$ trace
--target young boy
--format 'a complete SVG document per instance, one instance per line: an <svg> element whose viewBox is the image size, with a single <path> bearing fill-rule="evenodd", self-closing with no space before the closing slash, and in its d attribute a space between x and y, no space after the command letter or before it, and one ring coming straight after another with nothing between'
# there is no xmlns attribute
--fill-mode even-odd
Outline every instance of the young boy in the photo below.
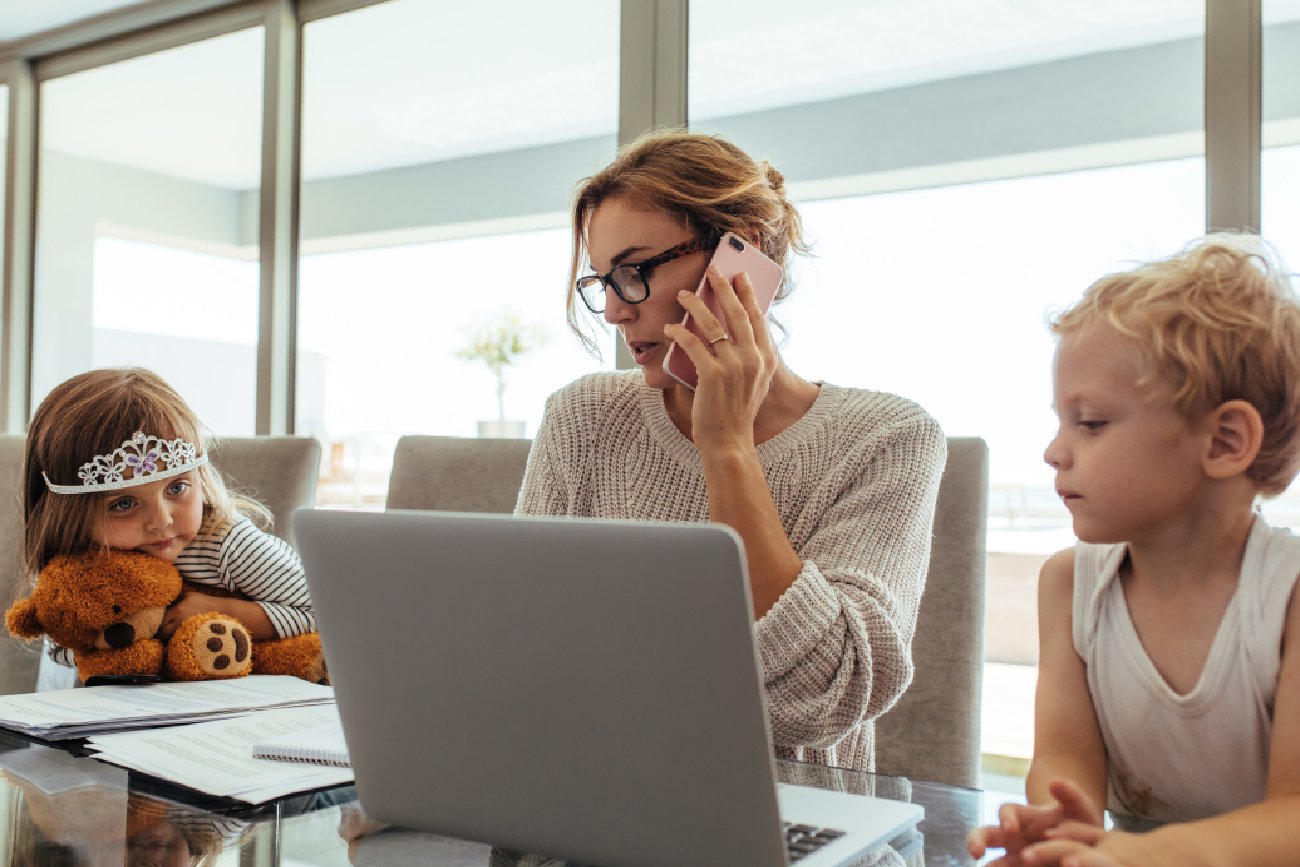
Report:
<svg viewBox="0 0 1300 867"><path fill-rule="evenodd" d="M1057 340L1053 400L1061 426L1045 452L1080 543L1045 563L1039 585L1040 666L1035 715L1035 752L1026 787L1030 806L1003 805L999 825L972 831L968 848L978 858L991 846L1008 852L998 863L1017 865L1292 865L1300 863L1300 602L1293 591L1300 571L1300 536L1268 526L1254 509L1258 497L1283 493L1300 470L1300 305L1286 275L1257 240L1224 235L1207 237L1176 256L1103 278L1052 324ZM1101 806L1111 810L1116 830L1103 830Z"/></svg>

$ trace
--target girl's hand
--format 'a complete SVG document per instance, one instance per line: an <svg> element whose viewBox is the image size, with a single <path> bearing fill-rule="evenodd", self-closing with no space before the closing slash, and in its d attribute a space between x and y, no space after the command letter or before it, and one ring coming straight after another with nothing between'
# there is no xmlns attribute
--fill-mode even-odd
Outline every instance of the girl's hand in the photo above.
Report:
<svg viewBox="0 0 1300 867"><path fill-rule="evenodd" d="M166 609L162 623L156 636L159 640L167 641L182 622L192 615L223 610L222 605L225 601L225 597L214 597L201 593L187 590L170 606Z"/></svg>
<svg viewBox="0 0 1300 867"><path fill-rule="evenodd" d="M279 637L274 626L263 608L257 602L236 596L210 595L187 589L165 612L162 625L156 637L163 641L168 640L182 622L192 615L214 612L235 618L247 629L252 639L256 641L273 639Z"/></svg>
<svg viewBox="0 0 1300 867"><path fill-rule="evenodd" d="M694 363L699 375L692 408L692 438L698 448L742 446L752 449L754 444L754 421L771 385L779 360L770 338L763 315L757 305L752 284L747 274L736 275L734 286L710 266L707 276L726 320L726 329L697 295L688 291L679 292L678 299L705 336L703 341L678 322L665 326L665 335L677 343Z"/></svg>
<svg viewBox="0 0 1300 867"><path fill-rule="evenodd" d="M1100 833L1103 825L1102 812L1077 785L1067 780L1055 780L1048 787L1053 800L1038 805L1006 804L999 808L999 825L974 829L968 836L967 845L971 856L980 859L990 847L1004 849L1007 855L992 863L1013 867L1035 863L1028 859L1031 846L1053 837L1056 828L1067 825L1083 828L1092 828ZM1040 863L1055 863L1049 860Z"/></svg>

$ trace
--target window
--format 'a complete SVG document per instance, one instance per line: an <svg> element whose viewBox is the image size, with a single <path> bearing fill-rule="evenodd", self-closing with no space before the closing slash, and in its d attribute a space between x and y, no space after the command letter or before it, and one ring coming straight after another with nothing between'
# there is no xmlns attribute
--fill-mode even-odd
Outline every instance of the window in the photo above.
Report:
<svg viewBox="0 0 1300 867"><path fill-rule="evenodd" d="M513 5L510 28L499 27L499 12L488 7L432 5L416 0L393 0L308 24L304 31L304 111L297 431L319 437L326 448L319 501L360 506L382 504L392 449L400 433L533 436L547 394L580 374L601 367L565 332L563 315L569 248L567 209L574 184L613 157L617 114L617 5L594 0L560 6ZM497 375L489 364L461 357L476 332L517 322L530 349Z"/></svg>
<svg viewBox="0 0 1300 867"><path fill-rule="evenodd" d="M1274 245L1292 274L1300 274L1300 214L1297 210L1295 191L1300 189L1300 3L1295 0L1264 0L1261 10L1264 24L1262 85L1263 113L1261 176L1261 234ZM1275 500L1264 502L1263 512L1271 522L1300 529L1300 484L1293 483L1288 491ZM1293 284L1300 292L1300 278L1293 276Z"/></svg>
<svg viewBox="0 0 1300 867"><path fill-rule="evenodd" d="M254 405L244 390L221 387L222 382L252 382L255 377L256 315L249 317L249 310L257 310L257 262L246 259L102 235L94 242L92 337L91 367L138 365L161 372L190 403L208 429L229 433L252 434ZM147 304L148 315L142 315L142 302Z"/></svg>
<svg viewBox="0 0 1300 867"><path fill-rule="evenodd" d="M801 210L815 255L799 264L800 287L776 315L790 327L785 358L803 376L901 393L925 406L951 435L980 435L989 442L991 487L985 680L990 710L1002 709L984 728L985 752L1024 757L1030 750L1038 566L1050 553L1075 541L1041 455L1052 433L1048 311L1072 303L1094 279L1133 260L1169 254L1204 230L1203 68L1204 0L1077 3L922 0L903 4L819 3L793 20L775 0L762 0L738 18L727 3L696 0L690 6L690 113L693 129L719 132L778 167ZM753 75L755 68L777 68L781 75Z"/></svg>
<svg viewBox="0 0 1300 867"><path fill-rule="evenodd" d="M252 434L254 409L257 305L257 209L260 157L262 31L247 30L49 80L43 84L32 399L37 402L57 383L84 370L105 365L148 365L173 384L206 423L218 434Z"/></svg>
<svg viewBox="0 0 1300 867"><path fill-rule="evenodd" d="M0 83L0 152L3 152L7 144L8 106L8 87ZM3 246L5 242L5 209L2 204L6 199L6 184L7 172L0 170L0 262L4 261L4 253Z"/></svg>

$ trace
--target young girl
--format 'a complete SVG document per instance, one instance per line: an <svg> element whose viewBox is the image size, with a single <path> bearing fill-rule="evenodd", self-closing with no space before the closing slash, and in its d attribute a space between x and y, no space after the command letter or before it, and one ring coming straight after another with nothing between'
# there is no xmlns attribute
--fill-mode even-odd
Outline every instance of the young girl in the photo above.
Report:
<svg viewBox="0 0 1300 867"><path fill-rule="evenodd" d="M240 619L255 641L297 635L317 630L299 556L286 542L259 529L253 519L268 525L270 516L258 502L231 495L209 461L200 423L178 394L157 375L141 368L93 370L71 378L53 389L38 408L27 433L24 469L24 569L32 580L55 555L79 553L101 547L141 551L174 564L186 582L235 592L234 596L188 591L167 609L158 637L164 640L190 615L214 610ZM50 655L63 665L74 665L70 651L55 647Z"/></svg>
<svg viewBox="0 0 1300 867"><path fill-rule="evenodd" d="M1036 705L1035 753L1027 781L1028 806L1003 805L998 826L972 831L968 847L976 858L993 846L1008 851L997 863L1020 865L1294 865L1300 861L1300 604L1294 591L1300 571L1300 537L1267 525L1255 509L1256 498L1283 493L1300 469L1300 305L1283 272L1261 245L1233 236L1211 236L1174 257L1101 279L1052 325L1058 338L1053 395L1061 427L1045 452L1080 544L1049 559L1040 576L1040 667ZM1102 830L1101 805L1111 810L1116 831Z"/></svg>

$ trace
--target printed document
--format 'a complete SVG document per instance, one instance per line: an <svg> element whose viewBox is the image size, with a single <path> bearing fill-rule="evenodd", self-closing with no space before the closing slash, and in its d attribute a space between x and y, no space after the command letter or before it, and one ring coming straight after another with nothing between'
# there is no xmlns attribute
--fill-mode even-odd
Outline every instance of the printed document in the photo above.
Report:
<svg viewBox="0 0 1300 867"><path fill-rule="evenodd" d="M296 792L348 783L354 779L350 768L253 758L253 745L327 724L337 725L337 710L330 704L265 710L239 717L150 730L91 736L86 744L97 758L213 795L258 803Z"/></svg>
<svg viewBox="0 0 1300 867"><path fill-rule="evenodd" d="M252 675L228 680L90 687L28 694L0 696L0 725L46 740L59 740L111 732L233 716L273 707L333 703L333 688L288 676Z"/></svg>

